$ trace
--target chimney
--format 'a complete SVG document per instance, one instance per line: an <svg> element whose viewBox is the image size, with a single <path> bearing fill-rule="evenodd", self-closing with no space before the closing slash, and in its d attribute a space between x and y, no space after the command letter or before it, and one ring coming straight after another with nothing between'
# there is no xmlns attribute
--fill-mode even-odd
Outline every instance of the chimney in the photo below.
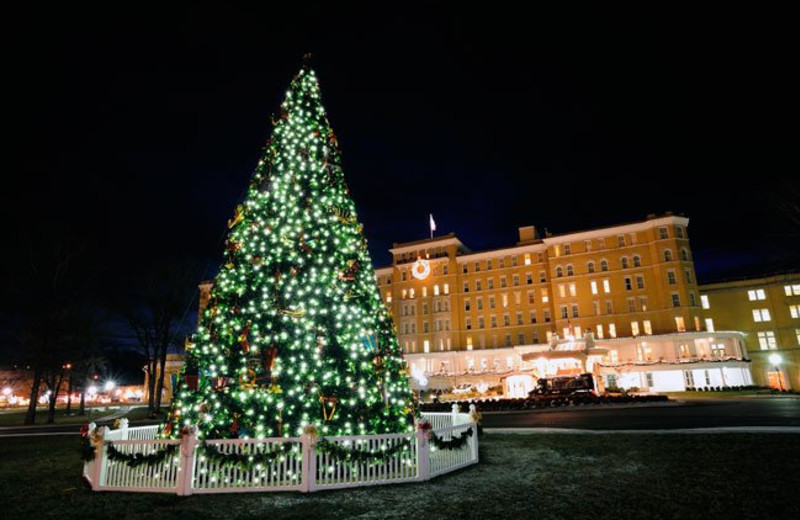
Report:
<svg viewBox="0 0 800 520"><path fill-rule="evenodd" d="M523 227L519 227L519 240L518 245L521 245L531 243L535 241L539 238L535 226L525 226Z"/></svg>

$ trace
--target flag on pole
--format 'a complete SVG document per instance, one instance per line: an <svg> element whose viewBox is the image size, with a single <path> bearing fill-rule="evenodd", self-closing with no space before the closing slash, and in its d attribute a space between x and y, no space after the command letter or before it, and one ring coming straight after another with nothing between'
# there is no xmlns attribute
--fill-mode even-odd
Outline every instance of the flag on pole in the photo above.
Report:
<svg viewBox="0 0 800 520"><path fill-rule="evenodd" d="M430 226L431 238L433 238L433 233L436 229L436 225L434 220L432 214L429 214L430 218Z"/></svg>

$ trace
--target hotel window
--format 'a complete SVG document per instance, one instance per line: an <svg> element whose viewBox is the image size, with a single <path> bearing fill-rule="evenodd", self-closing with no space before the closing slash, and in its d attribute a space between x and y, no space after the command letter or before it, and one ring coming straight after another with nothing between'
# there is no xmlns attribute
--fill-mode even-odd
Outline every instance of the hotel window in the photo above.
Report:
<svg viewBox="0 0 800 520"><path fill-rule="evenodd" d="M623 235L618 235L618 247L623 247L626 245L625 240L625 236Z"/></svg>
<svg viewBox="0 0 800 520"><path fill-rule="evenodd" d="M538 331L534 330L531 335L531 343L534 344L538 344L539 342L539 340Z"/></svg>
<svg viewBox="0 0 800 520"><path fill-rule="evenodd" d="M520 284L520 280L519 275L515 274L514 274L512 278L513 287L514 286L519 286Z"/></svg>
<svg viewBox="0 0 800 520"><path fill-rule="evenodd" d="M641 290L645 288L644 281L644 277L641 275L637 275L636 278L636 283L637 289Z"/></svg>
<svg viewBox="0 0 800 520"><path fill-rule="evenodd" d="M462 267L462 272L463 274L467 274L468 272L468 268L467 264L463 264Z"/></svg>
<svg viewBox="0 0 800 520"><path fill-rule="evenodd" d="M606 300L606 314L613 314L613 307L612 300Z"/></svg>
<svg viewBox="0 0 800 520"><path fill-rule="evenodd" d="M726 356L726 352L725 345L723 344L712 344L711 347L711 352L713 357L716 357L721 358Z"/></svg>
<svg viewBox="0 0 800 520"><path fill-rule="evenodd" d="M392 301L392 295L390 291L386 293L386 301L387 303L391 303Z"/></svg>
<svg viewBox="0 0 800 520"><path fill-rule="evenodd" d="M533 284L533 277L532 273L526 273L526 284L530 285Z"/></svg>
<svg viewBox="0 0 800 520"><path fill-rule="evenodd" d="M483 309L483 301L482 297L478 297L477 299L476 297L476 303L478 311Z"/></svg>
<svg viewBox="0 0 800 520"><path fill-rule="evenodd" d="M505 337L505 346L508 347L512 347L511 336L510 334L506 334Z"/></svg>
<svg viewBox="0 0 800 520"><path fill-rule="evenodd" d="M493 278L487 278L487 288L488 290L492 290L494 289L494 285Z"/></svg>
<svg viewBox="0 0 800 520"><path fill-rule="evenodd" d="M705 323L706 331L709 332L715 332L715 330L714 323L712 318L707 318L705 319Z"/></svg>
<svg viewBox="0 0 800 520"><path fill-rule="evenodd" d="M630 297L628 298L627 299L627 305L628 311L629 313L636 312L636 303L635 298L631 297Z"/></svg>
<svg viewBox="0 0 800 520"><path fill-rule="evenodd" d="M592 280L591 282L590 280L591 293L594 295L598 294L597 282L596 280Z"/></svg>
<svg viewBox="0 0 800 520"><path fill-rule="evenodd" d="M585 248L585 252L590 252L592 249L592 244L591 240L585 240L584 243Z"/></svg>
<svg viewBox="0 0 800 520"><path fill-rule="evenodd" d="M549 298L548 291L546 288L542 288L544 289L541 289L541 299L542 303L547 303L549 302Z"/></svg>
<svg viewBox="0 0 800 520"><path fill-rule="evenodd" d="M658 228L659 234L659 238L662 239L667 239L668 237L668 231L666 227L660 227Z"/></svg>
<svg viewBox="0 0 800 520"><path fill-rule="evenodd" d="M694 292L690 292L689 295L690 306L694 307L697 306L696 298L696 294Z"/></svg>
<svg viewBox="0 0 800 520"><path fill-rule="evenodd" d="M643 324L644 332L647 335L652 335L652 326L650 320L643 320Z"/></svg>
<svg viewBox="0 0 800 520"><path fill-rule="evenodd" d="M684 261L689 261L688 249L682 248L681 251L681 260Z"/></svg>
<svg viewBox="0 0 800 520"><path fill-rule="evenodd" d="M448 275L448 265L446 264L445 263L442 267L442 275Z"/></svg>
<svg viewBox="0 0 800 520"><path fill-rule="evenodd" d="M423 342L424 348L424 353L429 353L430 349L430 344L429 340L424 340L424 344Z"/></svg>
<svg viewBox="0 0 800 520"><path fill-rule="evenodd" d="M594 315L596 316L600 315L600 305L599 301L595 300L594 302L593 300L593 305Z"/></svg>
<svg viewBox="0 0 800 520"><path fill-rule="evenodd" d="M764 289L758 289L756 290L749 290L748 293L748 299L751 301L765 300L766 299L766 295Z"/></svg>
<svg viewBox="0 0 800 520"><path fill-rule="evenodd" d="M759 343L761 350L772 350L777 349L777 345L774 331L762 331L757 333Z"/></svg>
<svg viewBox="0 0 800 520"><path fill-rule="evenodd" d="M434 296L439 296L440 294L439 285L437 284L435 285L433 290Z"/></svg>
<svg viewBox="0 0 800 520"><path fill-rule="evenodd" d="M471 325L471 320L468 316L465 320L465 329L467 330L471 330L472 326Z"/></svg>
<svg viewBox="0 0 800 520"><path fill-rule="evenodd" d="M543 321L546 323L550 323L551 321L551 317L549 309L544 309L543 312Z"/></svg>
<svg viewBox="0 0 800 520"><path fill-rule="evenodd" d="M417 330L416 323L411 323L411 330L412 334L416 334L417 332Z"/></svg>
<svg viewBox="0 0 800 520"><path fill-rule="evenodd" d="M503 322L506 327L511 325L510 319L510 315L508 314L504 314L503 317Z"/></svg>
<svg viewBox="0 0 800 520"><path fill-rule="evenodd" d="M624 282L625 290L627 291L631 291L632 289L632 283L631 278L626 276L625 278L624 276Z"/></svg>
<svg viewBox="0 0 800 520"><path fill-rule="evenodd" d="M423 297L427 297L427 288L428 287L424 286L422 288L422 295Z"/></svg>
<svg viewBox="0 0 800 520"><path fill-rule="evenodd" d="M579 306L576 304L572 304L571 307L572 313L572 317L574 318L578 318L579 316Z"/></svg>
<svg viewBox="0 0 800 520"><path fill-rule="evenodd" d="M410 290L409 288L409 297L410 299L414 299L415 295L415 289L411 288Z"/></svg>
<svg viewBox="0 0 800 520"><path fill-rule="evenodd" d="M530 265L531 263L531 258L529 253L525 253L524 256L524 265Z"/></svg>
<svg viewBox="0 0 800 520"><path fill-rule="evenodd" d="M643 312L647 312L647 296L639 296L638 300L639 302L639 310Z"/></svg>
<svg viewBox="0 0 800 520"><path fill-rule="evenodd" d="M709 309L710 307L708 295L701 295L701 305L703 309Z"/></svg>
<svg viewBox="0 0 800 520"><path fill-rule="evenodd" d="M641 267L641 257L637 255L636 255L634 256L633 257L633 266L636 267Z"/></svg>
<svg viewBox="0 0 800 520"><path fill-rule="evenodd" d="M673 307L680 307L680 297L678 293L672 293L671 296Z"/></svg>
<svg viewBox="0 0 800 520"><path fill-rule="evenodd" d="M677 279L676 274L674 270L669 270L667 273L668 284L671 285L676 285L677 283Z"/></svg>
<svg viewBox="0 0 800 520"><path fill-rule="evenodd" d="M686 269L685 271L684 269L684 275L685 281L687 284L691 284L692 282L692 275L690 270Z"/></svg>
<svg viewBox="0 0 800 520"><path fill-rule="evenodd" d="M484 329L485 327L485 320L483 316L479 316L478 319L478 328L480 329Z"/></svg>
<svg viewBox="0 0 800 520"><path fill-rule="evenodd" d="M508 306L508 295L507 293L503 293L501 296L501 300L503 308L507 308Z"/></svg>
<svg viewBox="0 0 800 520"><path fill-rule="evenodd" d="M679 356L680 358L689 357L689 348L687 344L680 344L679 349Z"/></svg>
<svg viewBox="0 0 800 520"><path fill-rule="evenodd" d="M503 288L507 287L507 280L505 276L501 276L500 279L500 287Z"/></svg>
<svg viewBox="0 0 800 520"><path fill-rule="evenodd" d="M599 238L601 239L597 239L596 245L597 243L597 249L604 249L605 247L605 238Z"/></svg>
<svg viewBox="0 0 800 520"><path fill-rule="evenodd" d="M613 323L608 324L609 335L612 339L617 337L615 324ZM616 351L612 351L612 362L616 363L618 361L614 361L614 358L616 354Z"/></svg>
<svg viewBox="0 0 800 520"><path fill-rule="evenodd" d="M683 227L679 226L675 226L675 234L677 238L684 238L684 231Z"/></svg>
<svg viewBox="0 0 800 520"><path fill-rule="evenodd" d="M646 378L646 382L647 386L652 388L654 385L653 375L650 371L645 373Z"/></svg>
<svg viewBox="0 0 800 520"><path fill-rule="evenodd" d="M450 321L451 320L447 319L445 321L445 330L448 331L450 330ZM449 350L449 345L448 348Z"/></svg>
<svg viewBox="0 0 800 520"><path fill-rule="evenodd" d="M518 345L524 345L525 343L525 334L523 333L518 333ZM509 356L509 360L512 360L511 356L510 358Z"/></svg>
<svg viewBox="0 0 800 520"><path fill-rule="evenodd" d="M523 316L521 312L517 312L516 315L516 324L518 325L522 325L524 324L523 320Z"/></svg>
<svg viewBox="0 0 800 520"><path fill-rule="evenodd" d="M566 272L567 276L573 276L574 274L574 270L573 265L570 264L566 266Z"/></svg>
<svg viewBox="0 0 800 520"><path fill-rule="evenodd" d="M519 291L515 291L514 295L515 305L518 306L521 304L521 292Z"/></svg>
<svg viewBox="0 0 800 520"><path fill-rule="evenodd" d="M690 370L685 370L687 371L683 371L685 387L688 389L690 388L694 388L695 385L693 372Z"/></svg>
<svg viewBox="0 0 800 520"><path fill-rule="evenodd" d="M480 270L480 262L475 262L474 265L474 272L479 272Z"/></svg>
<svg viewBox="0 0 800 520"><path fill-rule="evenodd" d="M518 264L518 259L517 255L515 255L511 257L512 261L512 266L516 267Z"/></svg>
<svg viewBox="0 0 800 520"><path fill-rule="evenodd" d="M422 314L427 314L428 312L428 305L427 303L423 303L422 306Z"/></svg>
<svg viewBox="0 0 800 520"><path fill-rule="evenodd" d="M605 272L608 271L608 264L607 260L603 259L602 261L601 259L601 271Z"/></svg>
<svg viewBox="0 0 800 520"><path fill-rule="evenodd" d="M562 319L567 319L569 318L568 309L566 305L561 305L560 308L560 314Z"/></svg>
<svg viewBox="0 0 800 520"><path fill-rule="evenodd" d="M463 282L463 291L464 293L468 293L469 291L469 285L467 281Z"/></svg>
<svg viewBox="0 0 800 520"><path fill-rule="evenodd" d="M789 308L791 317L795 319L800 318L800 305L790 305Z"/></svg>
<svg viewBox="0 0 800 520"><path fill-rule="evenodd" d="M487 259L486 266L487 266L486 268L487 270L491 270L492 268L492 261L490 258L488 261Z"/></svg>
<svg viewBox="0 0 800 520"><path fill-rule="evenodd" d="M596 330L597 338L600 339L604 339L604 331L603 326L602 324L598 324L597 326L596 324Z"/></svg>
<svg viewBox="0 0 800 520"><path fill-rule="evenodd" d="M569 284L569 292L570 296L575 297L577 293L576 290L576 284L573 282Z"/></svg>
<svg viewBox="0 0 800 520"><path fill-rule="evenodd" d="M426 321L424 321L423 324L423 333L429 333L429 323Z"/></svg>
<svg viewBox="0 0 800 520"><path fill-rule="evenodd" d="M610 290L610 283L608 279L605 279L602 281L603 283L604 292L608 294L608 293L612 292Z"/></svg>
<svg viewBox="0 0 800 520"><path fill-rule="evenodd" d="M489 299L489 308L491 309L495 309L496 304L494 296L490 296Z"/></svg>
<svg viewBox="0 0 800 520"><path fill-rule="evenodd" d="M530 322L532 324L536 324L537 322L537 315L535 311L531 311L529 312Z"/></svg>
<svg viewBox="0 0 800 520"><path fill-rule="evenodd" d="M464 299L464 310L466 311L470 311L470 301L467 297L467 299Z"/></svg>
<svg viewBox="0 0 800 520"><path fill-rule="evenodd" d="M493 316L490 316L490 321L492 329L497 327L497 318L495 315L491 315Z"/></svg>
<svg viewBox="0 0 800 520"><path fill-rule="evenodd" d="M546 271L540 271L539 273L539 277L540 283L545 283L547 280L546 275Z"/></svg>
<svg viewBox="0 0 800 520"><path fill-rule="evenodd" d="M476 280L475 283L475 290L477 291L481 291L482 289L482 285L481 280Z"/></svg>
<svg viewBox="0 0 800 520"><path fill-rule="evenodd" d="M466 344L467 350L470 350L470 352L473 348L472 336L467 336L466 339Z"/></svg>
<svg viewBox="0 0 800 520"><path fill-rule="evenodd" d="M767 322L771 321L771 317L770 313L768 309L753 309L752 311L754 322Z"/></svg>
<svg viewBox="0 0 800 520"><path fill-rule="evenodd" d="M401 279L402 281L406 281L407 279L407 273L405 271L401 271Z"/></svg>
<svg viewBox="0 0 800 520"><path fill-rule="evenodd" d="M556 277L563 277L563 269L561 266L557 266L556 269Z"/></svg>
<svg viewBox="0 0 800 520"><path fill-rule="evenodd" d="M564 255L570 255L571 253L571 244L565 244L563 249L564 253Z"/></svg>
<svg viewBox="0 0 800 520"><path fill-rule="evenodd" d="M403 326L404 334L409 334L409 323L404 323L404 328Z"/></svg>
<svg viewBox="0 0 800 520"><path fill-rule="evenodd" d="M443 286L443 293L446 295L450 294L449 293L449 285L448 283L444 283Z"/></svg>
<svg viewBox="0 0 800 520"><path fill-rule="evenodd" d="M678 316L676 317L675 318L676 326L676 330L679 332L685 332L685 325L684 318L679 316Z"/></svg>
<svg viewBox="0 0 800 520"><path fill-rule="evenodd" d="M587 272L590 273L594 273L595 271L595 263L592 261L591 261L587 263Z"/></svg>
<svg viewBox="0 0 800 520"><path fill-rule="evenodd" d="M621 260L621 268L624 269L625 269L629 268L629 261L627 257L622 257Z"/></svg>
<svg viewBox="0 0 800 520"><path fill-rule="evenodd" d="M498 261L499 268L505 268L505 259L504 257L500 257Z"/></svg>
<svg viewBox="0 0 800 520"><path fill-rule="evenodd" d="M786 296L796 296L800 295L800 284L795 284L791 285L788 285L784 286L784 288Z"/></svg>
<svg viewBox="0 0 800 520"><path fill-rule="evenodd" d="M527 294L528 300L528 304L534 304L535 300L534 291L528 291Z"/></svg>
<svg viewBox="0 0 800 520"><path fill-rule="evenodd" d="M609 351L609 358L611 363L614 364L618 364L619 362L619 355L617 349L613 349ZM609 386L615 386L615 384L611 385Z"/></svg>
<svg viewBox="0 0 800 520"><path fill-rule="evenodd" d="M796 328L795 331L797 342L799 347L800 345L800 328Z"/></svg>
<svg viewBox="0 0 800 520"><path fill-rule="evenodd" d="M665 263L666 262L670 262L673 260L672 251L669 249L665 249L663 253Z"/></svg>
<svg viewBox="0 0 800 520"><path fill-rule="evenodd" d="M559 284L558 287L559 296L562 298L565 298L566 296L566 289L564 284Z"/></svg>

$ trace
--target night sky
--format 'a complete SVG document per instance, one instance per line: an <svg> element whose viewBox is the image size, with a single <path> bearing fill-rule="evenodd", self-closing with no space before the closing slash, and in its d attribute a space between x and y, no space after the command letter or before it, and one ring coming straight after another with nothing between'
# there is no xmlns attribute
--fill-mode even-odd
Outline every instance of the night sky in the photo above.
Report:
<svg viewBox="0 0 800 520"><path fill-rule="evenodd" d="M473 11L459 5L338 8L312 4L297 10L233 8L217 2L167 10L133 2L126 9L106 3L92 9L71 3L16 15L4 62L6 131L12 134L9 162L3 168L4 267L10 274L24 262L23 251L33 236L63 233L82 245L82 260L104 294L122 290L152 265L166 260L196 265L199 279L214 276L227 220L241 198L270 131L270 122L304 53L312 52L329 118L341 145L346 175L377 267L389 264L391 243L426 238L429 213L433 213L440 233L455 232L473 251L514 244L518 226L534 224L555 234L626 222L669 210L691 217L690 234L701 281L743 274L771 272L797 266L797 243L777 208L796 179L797 64L788 12L634 11L597 4L593 10L514 12L491 3Z"/></svg>

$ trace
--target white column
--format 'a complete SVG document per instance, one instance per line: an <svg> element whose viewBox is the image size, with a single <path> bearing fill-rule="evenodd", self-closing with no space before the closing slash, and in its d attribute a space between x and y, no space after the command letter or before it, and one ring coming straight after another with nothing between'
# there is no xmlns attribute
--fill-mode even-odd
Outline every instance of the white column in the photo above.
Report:
<svg viewBox="0 0 800 520"><path fill-rule="evenodd" d="M177 485L177 494L181 496L187 496L192 494L192 489L195 459L196 435L194 429L182 436L180 448L179 471Z"/></svg>

